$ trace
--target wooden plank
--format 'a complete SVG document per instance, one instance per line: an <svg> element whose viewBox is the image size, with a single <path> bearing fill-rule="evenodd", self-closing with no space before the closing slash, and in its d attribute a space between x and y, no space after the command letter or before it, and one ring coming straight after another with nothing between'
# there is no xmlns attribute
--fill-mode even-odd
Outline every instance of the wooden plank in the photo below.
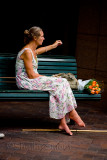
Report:
<svg viewBox="0 0 107 160"><path fill-rule="evenodd" d="M40 65L39 64L38 69L59 69L63 70L61 69L68 70L77 70L77 67L75 66L65 66L61 65L63 66L59 65ZM15 65L13 69L10 68L10 66L0 66L0 70L1 74L3 72L9 72L9 70L15 72Z"/></svg>
<svg viewBox="0 0 107 160"><path fill-rule="evenodd" d="M48 61L57 62L76 62L76 61L75 57L74 59L72 58L67 59L65 58L53 58L55 57L51 58L53 57L50 58L46 57L48 58L42 57L37 59L39 60L37 61L43 61L50 62ZM9 61L13 60L16 60L16 57L0 57L0 60L2 62L1 60L6 60L4 61L11 60Z"/></svg>
<svg viewBox="0 0 107 160"><path fill-rule="evenodd" d="M0 57L16 57L18 55L15 53L0 53Z"/></svg>
<svg viewBox="0 0 107 160"><path fill-rule="evenodd" d="M0 77L1 80L1 78L6 79L15 79L17 77Z"/></svg>
<svg viewBox="0 0 107 160"><path fill-rule="evenodd" d="M0 60L13 60L17 58L14 57L10 57L12 56L8 57L1 57L1 54L0 56Z"/></svg>
<svg viewBox="0 0 107 160"><path fill-rule="evenodd" d="M64 73L68 73L68 71L64 70L65 71L61 70L39 70L38 68L38 71L41 75L43 72L43 74L47 73L52 74ZM69 71L70 73L77 74L77 71Z"/></svg>
<svg viewBox="0 0 107 160"><path fill-rule="evenodd" d="M40 68L45 67L43 68L47 67L45 68L51 68L49 67L55 68L56 66L56 70L58 68L66 68L66 70L70 68L72 69L72 67L76 68L77 70L77 66L76 63L65 63L67 64L63 63L53 63L43 62L45 63L40 63L38 64L38 68ZM4 71L9 70L13 70L14 71L15 70L15 65L7 64L0 64L0 70ZM12 68L10 67L14 67L14 68Z"/></svg>
<svg viewBox="0 0 107 160"><path fill-rule="evenodd" d="M2 85L4 86L0 86L0 91L3 90L14 90L12 89L16 90L19 88L15 85L10 85L12 86L8 85Z"/></svg>
<svg viewBox="0 0 107 160"><path fill-rule="evenodd" d="M13 77L15 77L15 73L11 74L13 73L9 74L11 73L0 73L0 77L7 77L5 76L9 77L11 75Z"/></svg>
<svg viewBox="0 0 107 160"><path fill-rule="evenodd" d="M49 70L64 70L68 71L71 70L72 71L73 70L77 70L77 67L72 67L58 66L39 66L38 69L44 70L48 69Z"/></svg>
<svg viewBox="0 0 107 160"><path fill-rule="evenodd" d="M34 94L30 93L0 93L0 98L7 98L5 97L12 98L17 98L15 99L20 98L36 98L40 97L42 100L42 96L44 98L49 98L49 93L45 94L47 93L42 93L44 94L40 93L35 94L37 93Z"/></svg>
<svg viewBox="0 0 107 160"><path fill-rule="evenodd" d="M13 99L11 98L14 98L19 99L17 98L27 99L28 98L33 99L42 98L40 99L44 98L49 99L49 93L44 91L45 92L41 91L43 92L36 92L38 91L32 92L24 92L24 90L17 90L15 91L11 90L9 91L8 89L6 93L6 91L2 92L4 91L0 91L0 98L7 98L5 97ZM76 94L74 93L75 98L78 99L91 99L89 98L94 99L100 99L101 97L101 95L99 94L94 95L82 94Z"/></svg>
<svg viewBox="0 0 107 160"><path fill-rule="evenodd" d="M30 132L28 131L32 132L30 131L39 132L58 132L63 130L57 129L22 129L23 132ZM69 130L72 132L92 132L97 133L95 132L100 133L107 133L107 130L82 130L74 129Z"/></svg>
<svg viewBox="0 0 107 160"><path fill-rule="evenodd" d="M50 61L55 62L76 62L76 59L58 59L46 58L38 58L38 62L39 61L52 62Z"/></svg>
<svg viewBox="0 0 107 160"><path fill-rule="evenodd" d="M53 65L58 66L78 66L76 65L78 64L74 63L69 62L71 63L67 62L68 63L60 62L38 62L38 66L55 66Z"/></svg>
<svg viewBox="0 0 107 160"><path fill-rule="evenodd" d="M0 81L0 83L8 83L6 84L11 83L16 83L16 81Z"/></svg>

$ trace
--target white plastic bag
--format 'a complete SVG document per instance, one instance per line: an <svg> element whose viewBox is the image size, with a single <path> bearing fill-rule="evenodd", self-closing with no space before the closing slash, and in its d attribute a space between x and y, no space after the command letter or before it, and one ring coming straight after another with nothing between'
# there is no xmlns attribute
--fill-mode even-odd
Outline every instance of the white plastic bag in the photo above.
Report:
<svg viewBox="0 0 107 160"><path fill-rule="evenodd" d="M92 79L86 80L83 81L82 79L78 79L78 84L79 82L78 89L79 90L81 91L84 90L84 86Z"/></svg>

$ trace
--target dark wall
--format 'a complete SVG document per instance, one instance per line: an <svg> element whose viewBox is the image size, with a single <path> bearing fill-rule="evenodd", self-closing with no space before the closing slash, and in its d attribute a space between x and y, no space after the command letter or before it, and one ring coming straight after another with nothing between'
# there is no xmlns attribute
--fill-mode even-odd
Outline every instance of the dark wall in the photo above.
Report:
<svg viewBox="0 0 107 160"><path fill-rule="evenodd" d="M18 52L23 46L23 33L25 29L28 29L33 26L39 26L43 29L45 36L45 40L43 44L43 45L47 45L53 43L55 40L60 39L63 41L63 45L51 52L55 54L70 55L75 55L76 40L77 26L78 21L79 1L77 0L69 2L49 1L47 3L43 1L39 2L35 1L30 3L31 2L23 2L23 4L16 2L12 2L12 5L10 2L6 2L6 3L1 5L2 11L0 11L0 53L10 52L11 53Z"/></svg>
<svg viewBox="0 0 107 160"><path fill-rule="evenodd" d="M78 27L77 37L76 48L76 55L78 67L78 78L87 79L92 78L92 77L102 81L103 80L107 85L107 1L105 0L80 0L79 18Z"/></svg>

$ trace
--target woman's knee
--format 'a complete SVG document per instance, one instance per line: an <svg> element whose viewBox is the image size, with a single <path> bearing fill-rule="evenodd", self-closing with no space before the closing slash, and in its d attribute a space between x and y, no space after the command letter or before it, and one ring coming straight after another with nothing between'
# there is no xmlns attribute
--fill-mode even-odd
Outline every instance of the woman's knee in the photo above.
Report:
<svg viewBox="0 0 107 160"><path fill-rule="evenodd" d="M68 80L65 78L63 78L63 82L67 84L69 84Z"/></svg>

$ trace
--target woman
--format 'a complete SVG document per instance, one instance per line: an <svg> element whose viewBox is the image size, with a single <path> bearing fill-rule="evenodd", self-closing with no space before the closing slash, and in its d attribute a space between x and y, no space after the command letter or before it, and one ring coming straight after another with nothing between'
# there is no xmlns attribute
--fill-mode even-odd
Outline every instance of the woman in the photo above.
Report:
<svg viewBox="0 0 107 160"><path fill-rule="evenodd" d="M19 89L38 90L47 91L50 93L49 108L50 117L53 118L57 119L61 119L59 126L60 131L61 130L65 130L69 135L73 135L69 128L66 122L65 117L69 116L68 117L73 120L80 126L86 127L85 126L85 125L78 114L75 109L77 106L75 99L69 84L67 80L64 78L60 78L45 76L39 74L37 70L38 66L37 55L46 52L55 48L62 44L61 40L57 40L54 44L43 47L37 49L38 46L42 45L43 42L45 38L44 39L44 34L41 28L39 27L34 26L29 29L30 30L25 30L24 35L24 39L25 45L18 54L17 56L16 65L16 79L17 85Z"/></svg>

